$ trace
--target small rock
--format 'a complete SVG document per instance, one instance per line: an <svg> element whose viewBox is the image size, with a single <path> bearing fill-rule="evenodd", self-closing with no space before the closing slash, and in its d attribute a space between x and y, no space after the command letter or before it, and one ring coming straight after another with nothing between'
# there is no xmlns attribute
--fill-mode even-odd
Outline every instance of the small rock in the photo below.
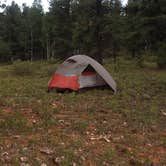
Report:
<svg viewBox="0 0 166 166"><path fill-rule="evenodd" d="M38 103L42 103L42 101L41 100L37 100Z"/></svg>
<svg viewBox="0 0 166 166"><path fill-rule="evenodd" d="M107 124L107 121L105 120L104 119L103 124Z"/></svg>
<svg viewBox="0 0 166 166"><path fill-rule="evenodd" d="M41 166L48 166L44 163L42 163Z"/></svg>
<svg viewBox="0 0 166 166"><path fill-rule="evenodd" d="M61 161L62 160L58 157L57 157L53 160L55 164L59 165L59 164Z"/></svg>
<svg viewBox="0 0 166 166"><path fill-rule="evenodd" d="M152 147L152 144L148 143L147 146Z"/></svg>
<svg viewBox="0 0 166 166"><path fill-rule="evenodd" d="M35 119L31 122L34 124L38 123L37 122Z"/></svg>
<svg viewBox="0 0 166 166"><path fill-rule="evenodd" d="M21 137L19 135L15 135L14 137L13 135L13 138L18 139Z"/></svg>
<svg viewBox="0 0 166 166"><path fill-rule="evenodd" d="M26 151L29 149L26 147L25 147L21 150Z"/></svg>
<svg viewBox="0 0 166 166"><path fill-rule="evenodd" d="M86 160L84 156L82 156L80 157L82 161L85 161Z"/></svg>
<svg viewBox="0 0 166 166"><path fill-rule="evenodd" d="M94 140L98 140L98 138L92 137L89 139L93 141Z"/></svg>
<svg viewBox="0 0 166 166"><path fill-rule="evenodd" d="M20 157L20 161L25 163L26 162L28 161L28 158L26 157Z"/></svg>
<svg viewBox="0 0 166 166"><path fill-rule="evenodd" d="M80 148L77 150L80 152L84 151Z"/></svg>
<svg viewBox="0 0 166 166"><path fill-rule="evenodd" d="M62 145L65 145L65 143L63 142L59 143Z"/></svg>
<svg viewBox="0 0 166 166"><path fill-rule="evenodd" d="M161 114L164 116L166 116L166 112L163 110L161 110Z"/></svg>
<svg viewBox="0 0 166 166"><path fill-rule="evenodd" d="M57 122L61 123L65 123L65 121L64 120L60 120Z"/></svg>
<svg viewBox="0 0 166 166"><path fill-rule="evenodd" d="M9 144L6 145L7 148L11 148L14 144L9 143Z"/></svg>
<svg viewBox="0 0 166 166"><path fill-rule="evenodd" d="M72 166L76 166L76 163L72 163Z"/></svg>
<svg viewBox="0 0 166 166"><path fill-rule="evenodd" d="M54 163L58 165L59 165L60 162L66 158L63 156L59 157L57 157L54 159Z"/></svg>
<svg viewBox="0 0 166 166"><path fill-rule="evenodd" d="M110 164L108 164L105 160L102 164L104 165L102 166L110 166Z"/></svg>
<svg viewBox="0 0 166 166"><path fill-rule="evenodd" d="M2 156L9 155L8 152L4 152L3 151Z"/></svg>
<svg viewBox="0 0 166 166"><path fill-rule="evenodd" d="M30 166L30 164L26 163L21 163L20 166Z"/></svg>
<svg viewBox="0 0 166 166"><path fill-rule="evenodd" d="M143 94L143 97L146 99L151 99L151 96L147 94Z"/></svg>
<svg viewBox="0 0 166 166"><path fill-rule="evenodd" d="M86 134L89 135L91 133L87 131Z"/></svg>
<svg viewBox="0 0 166 166"><path fill-rule="evenodd" d="M124 121L123 126L127 126L127 122L125 122Z"/></svg>

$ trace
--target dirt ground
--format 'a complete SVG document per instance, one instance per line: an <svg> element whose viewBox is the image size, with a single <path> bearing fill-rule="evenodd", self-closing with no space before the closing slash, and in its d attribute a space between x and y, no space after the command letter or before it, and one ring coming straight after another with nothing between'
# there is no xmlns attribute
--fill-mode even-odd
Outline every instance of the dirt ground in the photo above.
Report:
<svg viewBox="0 0 166 166"><path fill-rule="evenodd" d="M0 65L0 165L13 166L103 166L166 166L166 76L165 71L151 68L141 68L135 63L129 60L119 59L118 63L114 64L108 59L105 66L116 80L118 88L117 95L108 89L92 89L80 92L65 93L63 94L54 92L50 93L46 92L51 73L56 69L57 64L49 62L19 62L12 65Z"/></svg>

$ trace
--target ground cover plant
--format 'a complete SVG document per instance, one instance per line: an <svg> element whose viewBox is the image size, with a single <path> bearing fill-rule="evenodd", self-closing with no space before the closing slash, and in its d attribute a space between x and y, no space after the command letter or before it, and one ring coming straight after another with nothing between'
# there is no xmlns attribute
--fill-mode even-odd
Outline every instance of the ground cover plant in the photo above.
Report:
<svg viewBox="0 0 166 166"><path fill-rule="evenodd" d="M77 93L74 92L61 94L55 92L47 93L47 83L58 64L44 61L34 62L16 62L13 64L0 66L0 161L1 165L30 165L35 166L39 165L82 166L122 166L152 166L162 166L166 165L166 93L166 77L165 70L160 70L154 67L140 67L134 60L119 58L115 65L110 58L105 61L104 65L116 80L118 87L117 94L114 95L110 89L94 89Z"/></svg>

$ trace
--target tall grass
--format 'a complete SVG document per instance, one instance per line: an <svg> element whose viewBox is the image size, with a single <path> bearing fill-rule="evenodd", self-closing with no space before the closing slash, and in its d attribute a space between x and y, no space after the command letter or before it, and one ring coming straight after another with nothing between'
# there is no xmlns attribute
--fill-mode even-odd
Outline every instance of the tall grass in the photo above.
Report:
<svg viewBox="0 0 166 166"><path fill-rule="evenodd" d="M14 75L23 76L31 75L35 74L36 71L40 69L40 66L35 64L31 62L14 62L12 72Z"/></svg>

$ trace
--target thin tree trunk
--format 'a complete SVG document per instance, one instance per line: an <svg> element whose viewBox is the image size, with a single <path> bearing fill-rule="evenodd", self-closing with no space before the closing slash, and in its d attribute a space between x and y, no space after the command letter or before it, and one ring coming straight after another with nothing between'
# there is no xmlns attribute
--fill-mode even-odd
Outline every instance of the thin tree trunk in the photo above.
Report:
<svg viewBox="0 0 166 166"><path fill-rule="evenodd" d="M134 49L133 51L132 49L132 58L135 58L135 54L136 54Z"/></svg>
<svg viewBox="0 0 166 166"><path fill-rule="evenodd" d="M115 64L117 60L117 55L114 47L113 49L113 60Z"/></svg>
<svg viewBox="0 0 166 166"><path fill-rule="evenodd" d="M55 42L54 40L51 46L51 57L53 57L54 59L55 55Z"/></svg>
<svg viewBox="0 0 166 166"><path fill-rule="evenodd" d="M30 60L33 61L33 33L31 28L31 51Z"/></svg>
<svg viewBox="0 0 166 166"><path fill-rule="evenodd" d="M50 43L48 38L47 41L47 60L50 59Z"/></svg>
<svg viewBox="0 0 166 166"><path fill-rule="evenodd" d="M101 29L101 21L102 7L102 0L96 0L96 10L97 10L96 12L97 18L96 33L95 32L96 38L96 44L97 48L95 49L97 49L96 56L96 60L100 63L102 64L103 62L102 52L102 48L101 39L102 41L100 33Z"/></svg>

